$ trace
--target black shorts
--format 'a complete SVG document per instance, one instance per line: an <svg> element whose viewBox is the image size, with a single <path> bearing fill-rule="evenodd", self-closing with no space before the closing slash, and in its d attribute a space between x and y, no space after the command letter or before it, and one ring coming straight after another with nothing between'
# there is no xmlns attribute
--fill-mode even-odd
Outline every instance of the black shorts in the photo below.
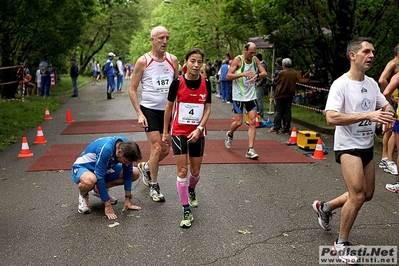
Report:
<svg viewBox="0 0 399 266"><path fill-rule="evenodd" d="M149 132L156 131L160 132L161 134L163 133L164 119L164 111L162 110L156 110L147 108L140 105L140 108L144 116L146 117L148 126L149 127L145 128L145 132Z"/></svg>
<svg viewBox="0 0 399 266"><path fill-rule="evenodd" d="M200 137L195 143L188 143L188 138L183 136L172 136L172 148L175 156L176 155L181 155L186 154L188 153L190 157L202 157L204 153L205 139L204 137Z"/></svg>
<svg viewBox="0 0 399 266"><path fill-rule="evenodd" d="M373 151L373 147L366 149L355 149L347 150L335 151L335 159L337 163L341 164L340 156L343 154L348 154L359 157L361 158L363 166L364 168L373 158L374 153Z"/></svg>
<svg viewBox="0 0 399 266"><path fill-rule="evenodd" d="M257 100L253 100L253 101L244 102L240 101L233 101L233 109L235 114L243 114L244 112L244 106L247 112L249 112L253 110L258 110L258 104Z"/></svg>

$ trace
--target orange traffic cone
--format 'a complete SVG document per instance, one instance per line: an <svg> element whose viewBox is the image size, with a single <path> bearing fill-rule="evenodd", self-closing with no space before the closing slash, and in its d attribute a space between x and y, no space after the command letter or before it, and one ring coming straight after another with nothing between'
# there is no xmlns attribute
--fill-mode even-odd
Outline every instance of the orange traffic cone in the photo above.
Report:
<svg viewBox="0 0 399 266"><path fill-rule="evenodd" d="M34 143L35 144L44 144L48 141L44 138L43 130L42 132L42 127L40 126L38 126L38 129L36 139Z"/></svg>
<svg viewBox="0 0 399 266"><path fill-rule="evenodd" d="M52 118L50 115L48 108L46 106L45 111L45 115L44 119L47 120L51 120Z"/></svg>
<svg viewBox="0 0 399 266"><path fill-rule="evenodd" d="M65 122L74 122L74 120L72 118L71 112L69 108L67 111L66 119Z"/></svg>
<svg viewBox="0 0 399 266"><path fill-rule="evenodd" d="M326 160L325 156L324 158L323 144L321 138L319 138L313 155L312 154L311 158L321 160Z"/></svg>
<svg viewBox="0 0 399 266"><path fill-rule="evenodd" d="M20 154L19 153L18 158L23 158L32 157L33 155L34 154L30 152L29 146L27 140L26 136L25 138L24 136L22 139L22 148Z"/></svg>
<svg viewBox="0 0 399 266"><path fill-rule="evenodd" d="M291 133L291 135L289 141L285 143L288 146L292 145L296 145L297 143L297 132L296 127L293 127Z"/></svg>

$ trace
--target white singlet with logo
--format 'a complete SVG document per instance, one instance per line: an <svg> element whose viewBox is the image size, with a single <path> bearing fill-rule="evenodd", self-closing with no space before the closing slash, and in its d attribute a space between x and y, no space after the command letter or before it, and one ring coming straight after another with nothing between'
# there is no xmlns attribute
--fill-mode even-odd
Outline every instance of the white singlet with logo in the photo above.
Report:
<svg viewBox="0 0 399 266"><path fill-rule="evenodd" d="M367 76L360 82L349 79L347 75L344 74L334 81L330 89L325 109L326 111L331 110L347 114L371 112L381 108L388 104L388 102L380 91L379 87L375 80ZM336 126L334 137L334 150L365 149L372 147L374 143L375 123L368 120L364 120L347 126Z"/></svg>
<svg viewBox="0 0 399 266"><path fill-rule="evenodd" d="M143 75L141 80L142 86L142 91L141 100L140 104L145 107L151 109L160 110L164 110L167 102L167 97L170 85L173 80L174 76L174 68L170 54L166 52L165 55L165 60L161 61L157 61L154 59L147 53L144 55L146 59L147 63L146 69L144 70Z"/></svg>

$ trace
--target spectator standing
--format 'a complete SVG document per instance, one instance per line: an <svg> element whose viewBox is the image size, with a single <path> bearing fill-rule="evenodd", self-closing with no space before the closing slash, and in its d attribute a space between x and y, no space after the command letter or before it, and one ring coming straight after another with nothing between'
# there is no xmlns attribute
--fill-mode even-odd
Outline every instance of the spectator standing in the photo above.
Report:
<svg viewBox="0 0 399 266"><path fill-rule="evenodd" d="M31 82L32 78L28 67L27 67L25 62L23 61L24 62L20 62L20 66L17 71L17 78L21 87L22 87L22 91L21 95L22 97L22 101L24 101L24 96L30 97L28 96L35 94L36 89L36 85L35 84Z"/></svg>
<svg viewBox="0 0 399 266"><path fill-rule="evenodd" d="M293 96L295 95L297 78L297 73L292 67L292 61L288 58L284 58L282 61L283 70L279 72L277 76L274 80L274 84L276 85L276 89L274 94L275 108L274 126L268 132L279 133L290 133L291 121L291 111Z"/></svg>
<svg viewBox="0 0 399 266"><path fill-rule="evenodd" d="M229 61L226 59L225 59L222 64L220 74L220 82L221 98L222 102L230 103L231 99L230 98L231 93L230 90L231 86L230 85L231 82L227 80L226 76L227 76L229 68Z"/></svg>
<svg viewBox="0 0 399 266"><path fill-rule="evenodd" d="M211 61L208 59L206 59L205 68L206 66L206 76L208 79L209 81L210 79L210 77L213 76L213 72L212 65Z"/></svg>
<svg viewBox="0 0 399 266"><path fill-rule="evenodd" d="M166 146L162 139L164 124L164 115L168 92L171 83L178 75L178 61L177 57L167 52L166 51L169 40L169 33L167 29L161 26L157 26L152 29L151 34L151 40L152 46L151 51L141 56L137 61L135 65L133 74L129 89L129 95L138 118L138 123L145 131L150 147L150 156L148 161L139 163L138 167L143 177L143 182L150 187L150 195L153 201L157 202L161 202L165 201L165 196L161 193L158 181L158 176L159 162L163 160L169 153L170 147ZM141 101L139 102L137 93L140 82L142 83Z"/></svg>
<svg viewBox="0 0 399 266"><path fill-rule="evenodd" d="M257 98L258 102L258 112L260 116L260 120L264 118L264 95L266 88L266 83L267 85L266 78L259 78L259 79L255 81ZM267 65L266 64L264 60L263 62L263 58L262 54L258 53L256 56L259 60L261 65L262 65L265 70L267 69Z"/></svg>
<svg viewBox="0 0 399 266"><path fill-rule="evenodd" d="M172 146L177 168L177 177L176 181L177 189L183 208L183 218L180 223L180 227L185 228L191 227L191 222L193 218L190 207L198 207L198 202L195 191L196 186L200 179L200 171L205 144L205 126L211 112L211 85L209 81L200 75L200 68L203 61L204 54L200 49L194 48L187 52L185 56L187 68L187 73L173 80L169 90L168 99L165 110L163 134L162 140L168 146ZM187 181L188 169L188 165L191 167Z"/></svg>
<svg viewBox="0 0 399 266"><path fill-rule="evenodd" d="M214 63L212 67L215 74L215 78L216 88L215 96L219 98L221 97L220 79L220 77L221 71L220 73L221 65L221 61L217 59L213 61L215 62Z"/></svg>
<svg viewBox="0 0 399 266"><path fill-rule="evenodd" d="M126 69L125 79L130 79L131 77L131 61L129 60L125 67Z"/></svg>
<svg viewBox="0 0 399 266"><path fill-rule="evenodd" d="M113 63L113 59L115 56L115 54L111 52L108 54L108 58L104 66L104 75L106 76L107 80L107 99L113 99L113 98L112 94L115 89L115 72Z"/></svg>
<svg viewBox="0 0 399 266"><path fill-rule="evenodd" d="M256 129L255 121L258 108L256 95L255 80L259 78L267 78L267 72L260 63L259 59L255 57L256 51L256 45L250 41L244 47L244 53L234 58L228 71L226 78L229 82L231 79L233 90L232 92L233 98L234 121L231 125L229 131L226 132L225 146L230 149L232 145L233 137L234 132L243 124L244 107L248 113L249 120L248 139L248 149L246 153L246 158L255 159L259 157L254 148Z"/></svg>
<svg viewBox="0 0 399 266"><path fill-rule="evenodd" d="M92 83L92 85L95 85L96 84L97 76L97 60L96 62L95 58L92 59L91 67Z"/></svg>
<svg viewBox="0 0 399 266"><path fill-rule="evenodd" d="M38 97L41 86L41 77L40 68L38 65L35 76L36 86L37 90L36 88L36 94Z"/></svg>
<svg viewBox="0 0 399 266"><path fill-rule="evenodd" d="M52 70L52 66L50 62L49 61L48 56L45 56L39 65L40 71L41 79L40 96L46 98L47 96L48 98L50 94L51 74Z"/></svg>
<svg viewBox="0 0 399 266"><path fill-rule="evenodd" d="M125 92L122 89L125 73L125 69L122 61L123 59L123 57L119 57L117 63L116 61L117 73L117 92L120 93Z"/></svg>
<svg viewBox="0 0 399 266"><path fill-rule="evenodd" d="M77 64L75 58L71 58L70 61L71 66L70 67L70 74L72 82L73 88L73 94L70 96L73 97L78 97L78 88L77 81L79 74L79 69Z"/></svg>
<svg viewBox="0 0 399 266"><path fill-rule="evenodd" d="M334 81L330 89L325 109L327 124L336 126L334 137L334 148L336 161L340 164L347 191L336 198L327 202L314 200L312 206L318 217L318 224L326 231L331 231L331 218L333 210L342 207L338 240L334 242L333 246L340 259L344 262L357 261L357 257L347 252L349 244L349 235L358 213L364 202L372 200L375 187L375 166L373 155L374 136L376 123L383 123L385 130L391 130L395 120L393 108L385 98L374 79L366 76L365 72L371 68L375 52L371 38L359 37L348 43L346 55L350 62L350 70Z"/></svg>
<svg viewBox="0 0 399 266"><path fill-rule="evenodd" d="M280 57L278 57L277 59L276 57L275 64L276 67L273 74L273 79L276 78L280 71L281 72L283 69L282 64L282 60L284 60Z"/></svg>
<svg viewBox="0 0 399 266"><path fill-rule="evenodd" d="M102 75L101 71L101 67L99 62L98 61L96 67L97 71L97 75L96 80L98 83L101 79L101 75Z"/></svg>

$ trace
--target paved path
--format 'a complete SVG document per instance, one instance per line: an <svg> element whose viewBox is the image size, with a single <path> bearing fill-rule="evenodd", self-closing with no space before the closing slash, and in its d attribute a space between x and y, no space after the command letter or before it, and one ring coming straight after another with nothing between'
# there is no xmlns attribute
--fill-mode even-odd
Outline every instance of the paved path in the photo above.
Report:
<svg viewBox="0 0 399 266"><path fill-rule="evenodd" d="M92 213L88 215L77 214L78 189L71 179L69 171L47 172L26 172L27 168L53 144L87 143L103 135L60 135L67 125L64 121L69 108L75 121L90 120L137 119L127 93L115 94L115 99L106 101L105 84L102 80L97 86L88 85L80 94L79 98L67 98L63 106L50 115L54 118L41 124L45 138L49 141L44 145L33 145L37 131L33 129L26 133L34 158L17 159L21 146L21 142L16 143L0 154L0 245L0 265L318 265L318 245L331 245L336 238L340 219L339 210L333 218L333 231L323 232L318 226L316 216L311 207L313 199L327 200L345 191L339 166L334 161L331 149L325 161L317 161L313 164L277 164L203 165L197 194L200 206L192 211L195 219L191 228L186 230L179 228L182 213L175 183L175 166L164 166L160 168L159 179L162 190L166 197L166 202L162 204L153 202L148 195L148 189L140 181L133 184L133 203L142 207L141 211L121 212L122 203L115 205L119 226L110 228L113 222L106 219L103 213L103 206L97 198L91 197ZM395 177L377 168L375 199L363 206L352 231L351 241L365 245L399 245L399 196L385 190L385 183L394 181ZM214 96L211 118L232 118L231 105L222 103ZM288 135L269 134L266 129L258 129L256 139L274 139L283 143L289 139ZM223 140L227 129L210 132L209 138ZM146 140L144 133L120 134L135 140ZM122 200L125 192L118 187L109 191ZM332 146L332 136L321 135L327 146ZM235 138L246 139L246 131L235 133ZM130 81L125 81L124 87L126 92ZM297 125L298 130L307 128ZM255 144L256 149L263 149ZM377 162L381 155L376 155Z"/></svg>

